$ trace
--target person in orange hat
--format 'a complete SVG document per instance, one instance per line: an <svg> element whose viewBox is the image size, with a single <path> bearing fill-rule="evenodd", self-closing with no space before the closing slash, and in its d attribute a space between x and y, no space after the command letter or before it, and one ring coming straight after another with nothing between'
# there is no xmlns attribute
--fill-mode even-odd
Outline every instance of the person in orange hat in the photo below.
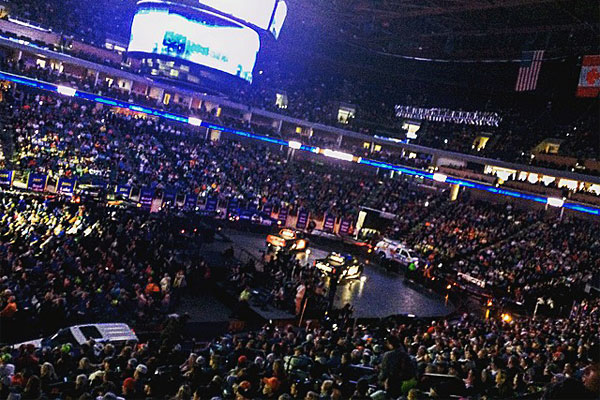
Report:
<svg viewBox="0 0 600 400"><path fill-rule="evenodd" d="M263 384L264 384L262 392L267 398L274 398L277 396L280 385L280 384L279 380L275 377L272 377L268 378L263 378Z"/></svg>
<svg viewBox="0 0 600 400"><path fill-rule="evenodd" d="M251 383L248 381L242 381L238 386L236 390L236 400L241 400L250 399L251 397Z"/></svg>

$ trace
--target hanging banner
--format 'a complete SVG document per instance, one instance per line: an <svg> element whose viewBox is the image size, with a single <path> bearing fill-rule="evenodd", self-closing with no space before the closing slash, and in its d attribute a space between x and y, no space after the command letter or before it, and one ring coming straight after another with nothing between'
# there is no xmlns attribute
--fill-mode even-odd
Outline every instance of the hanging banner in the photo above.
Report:
<svg viewBox="0 0 600 400"><path fill-rule="evenodd" d="M600 55L587 55L583 57L581 70L576 95L579 97L598 97L600 90Z"/></svg>
<svg viewBox="0 0 600 400"><path fill-rule="evenodd" d="M263 212L269 215L269 217L272 213L273 209L273 205L268 203L263 206Z"/></svg>
<svg viewBox="0 0 600 400"><path fill-rule="evenodd" d="M296 226L296 228L301 229L306 229L308 222L309 212L303 209L299 211Z"/></svg>
<svg viewBox="0 0 600 400"><path fill-rule="evenodd" d="M14 176L14 171L4 170L0 170L0 185L3 185L8 186L12 185L12 181Z"/></svg>
<svg viewBox="0 0 600 400"><path fill-rule="evenodd" d="M198 198L196 194L191 193L186 195L184 207L188 209L195 209L197 206Z"/></svg>
<svg viewBox="0 0 600 400"><path fill-rule="evenodd" d="M213 197L209 197L206 202L205 209L205 211L213 212L217 210L218 200L217 198Z"/></svg>
<svg viewBox="0 0 600 400"><path fill-rule="evenodd" d="M45 190L48 177L47 175L43 174L36 174L30 173L28 179L28 184L27 186L29 190L36 191L40 192Z"/></svg>
<svg viewBox="0 0 600 400"><path fill-rule="evenodd" d="M61 177L59 180L57 188L57 193L67 195L73 195L76 183L76 179L74 178L69 179L67 178Z"/></svg>
<svg viewBox="0 0 600 400"><path fill-rule="evenodd" d="M132 188L130 186L126 185L117 185L115 190L115 194L120 196L126 199L128 199L130 196Z"/></svg>
<svg viewBox="0 0 600 400"><path fill-rule="evenodd" d="M140 192L139 204L140 203L142 208L145 208L149 209L151 208L154 195L154 189L150 188L142 188Z"/></svg>
<svg viewBox="0 0 600 400"><path fill-rule="evenodd" d="M335 224L335 216L331 214L327 214L325 218L323 230L331 232L333 231Z"/></svg>
<svg viewBox="0 0 600 400"><path fill-rule="evenodd" d="M174 206L175 204L176 192L174 191L168 190L170 191L165 191L163 195L162 204L163 207L168 206Z"/></svg>
<svg viewBox="0 0 600 400"><path fill-rule="evenodd" d="M278 217L278 221L281 221L282 225L285 225L286 223L289 212L288 208L286 207L281 207L279 211Z"/></svg>
<svg viewBox="0 0 600 400"><path fill-rule="evenodd" d="M349 234L350 230L350 228L352 225L352 220L347 218L342 218L339 229L339 233L342 234L346 235Z"/></svg>

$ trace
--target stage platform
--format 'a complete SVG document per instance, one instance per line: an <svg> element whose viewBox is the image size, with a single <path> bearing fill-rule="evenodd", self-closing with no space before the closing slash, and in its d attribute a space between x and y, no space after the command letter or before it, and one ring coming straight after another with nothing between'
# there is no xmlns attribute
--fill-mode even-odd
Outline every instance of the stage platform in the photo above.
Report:
<svg viewBox="0 0 600 400"><path fill-rule="evenodd" d="M451 304L446 304L442 297L419 286L407 283L399 273L388 272L383 268L374 264L366 266L363 273L365 279L342 284L338 288L335 300L335 307L341 307L347 303L351 304L355 311L354 316L358 318L383 318L393 315L401 315L412 314L422 318L441 317L452 313L454 309ZM227 240L219 239L207 246L211 253L220 254L228 248L233 247L235 257L245 262L250 258L260 259L265 243L265 235L231 230L227 230L222 233ZM262 306L255 304L251 304L252 310L264 320L273 320L277 319L294 320L296 316L269 306ZM324 247L311 247L311 251L306 257L305 262L311 263L316 259L325 257L328 253L328 249ZM224 267L223 261L215 260L210 264L215 268Z"/></svg>

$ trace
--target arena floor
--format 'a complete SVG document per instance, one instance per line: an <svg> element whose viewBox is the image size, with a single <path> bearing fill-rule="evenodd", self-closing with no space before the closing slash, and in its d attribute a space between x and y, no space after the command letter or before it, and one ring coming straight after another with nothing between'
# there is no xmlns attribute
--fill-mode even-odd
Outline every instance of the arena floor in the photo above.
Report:
<svg viewBox="0 0 600 400"><path fill-rule="evenodd" d="M390 273L378 265L370 264L365 266L363 274L365 279L341 284L338 288L336 298L336 306L340 307L349 302L354 306L356 318L378 318L401 314L413 314L419 317L433 317L446 315L453 311L452 305L444 305L444 299L417 286L406 284L402 276L396 273ZM259 258L265 246L265 235L234 231L226 231L225 235L232 240L237 256L244 256L244 252ZM307 261L311 263L316 259L325 257L329 249L312 247ZM233 244L217 241L211 245L216 249L222 246L224 250Z"/></svg>

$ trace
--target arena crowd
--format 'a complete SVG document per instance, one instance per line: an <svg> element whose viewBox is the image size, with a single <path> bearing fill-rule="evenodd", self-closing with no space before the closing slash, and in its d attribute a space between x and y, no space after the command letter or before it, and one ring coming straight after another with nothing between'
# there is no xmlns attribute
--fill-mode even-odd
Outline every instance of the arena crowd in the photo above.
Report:
<svg viewBox="0 0 600 400"><path fill-rule="evenodd" d="M226 285L238 303L234 317L244 319L251 296L299 317L308 297L313 300L301 326L268 324L242 333L231 333L203 342L184 335L186 317L176 314L182 301L215 282L202 250L203 234L181 228L195 222L195 213L164 209L154 214L138 208L108 207L104 202L5 190L0 194L0 397L14 400L95 399L251 400L255 399L358 400L467 398L472 399L596 399L600 397L599 299L600 261L598 221L518 208L509 204L492 204L462 193L457 201L449 201L447 191L412 178L383 176L337 163L321 164L313 158L292 157L281 148L234 140L209 141L192 128L23 87L3 87L0 108L5 169L14 169L22 177L29 173L178 192L198 195L202 201L216 197L221 205L235 198L244 206L304 209L316 220L327 214L354 219L362 206L396 215L385 236L403 241L421 257L419 278L457 279L458 272L479 281L494 299L522 305L525 315L504 318L467 313L435 320L400 316L367 323L353 318L351 306L332 311L332 289L318 271L286 254L267 255L256 263L228 260ZM465 103L395 90L392 86L315 74L308 77L272 70L258 75L254 85L228 97L232 100L312 121L372 134L388 128L402 136L401 124L392 111L395 104L460 108L473 106L502 114L502 123L488 132L492 138L483 149L473 145L482 129L429 121L422 126L416 144L531 164L530 150L546 137L562 137L560 153L583 160L597 158L599 146L588 146L597 133L598 113L582 104L576 105L570 118L554 121L551 104L527 112L477 98ZM101 47L111 31L118 37L128 37L134 1L24 1L9 1L11 13ZM137 342L113 343L59 341L11 346L27 338L46 337L71 324L121 321L153 333ZM90 76L79 80L49 68L34 67L3 58L1 69L141 104L157 106L153 99L128 93ZM278 135L271 129L237 121L200 108L196 117L264 134ZM430 160L383 152L378 158L420 167L428 165ZM336 116L339 101L356 106L356 116L343 124ZM275 94L284 91L290 103L283 109L275 104ZM314 136L307 143L335 147L334 141ZM553 309L533 316L541 299ZM185 108L171 104L163 108L187 115Z"/></svg>

